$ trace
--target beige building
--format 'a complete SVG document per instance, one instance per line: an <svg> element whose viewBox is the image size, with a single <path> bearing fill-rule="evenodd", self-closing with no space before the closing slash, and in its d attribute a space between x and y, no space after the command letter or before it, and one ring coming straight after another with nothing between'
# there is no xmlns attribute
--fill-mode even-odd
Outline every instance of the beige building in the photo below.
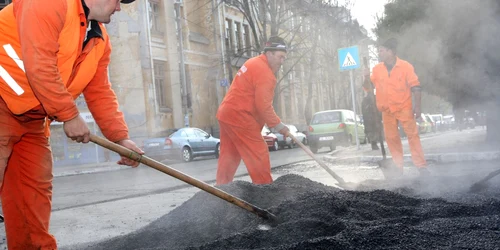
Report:
<svg viewBox="0 0 500 250"><path fill-rule="evenodd" d="M122 6L122 11L116 13L107 28L112 41L113 51L109 70L110 78L129 126L132 138L140 144L144 138L158 135L169 129L182 127L187 125L201 128L218 136L216 112L237 70L247 59L260 53L249 23L239 9L225 1L215 0L210 1L150 0L138 0L131 4ZM311 69L307 60L301 59L301 54L292 50L290 58L279 74L280 88L276 88L276 110L286 124L307 125L304 109L308 101L308 90L310 79L314 79L311 112L332 108L348 108L336 101L347 87L346 93L350 93L349 85L345 86L340 79L336 64L324 57L318 57L317 63L318 67ZM305 18L295 17L294 25L289 21L290 30L301 24L302 37L307 37L307 31L316 28Z"/></svg>
<svg viewBox="0 0 500 250"><path fill-rule="evenodd" d="M155 135L167 129L183 127L187 125L204 129L210 132L216 128L215 112L223 94L221 84L221 64L220 53L217 49L218 34L216 16L212 14L212 5L204 1L188 1L184 3L167 0L139 0L131 4L122 6L122 11L115 13L113 20L107 27L112 40L113 50L110 68L110 77L131 130L131 134L139 140Z"/></svg>

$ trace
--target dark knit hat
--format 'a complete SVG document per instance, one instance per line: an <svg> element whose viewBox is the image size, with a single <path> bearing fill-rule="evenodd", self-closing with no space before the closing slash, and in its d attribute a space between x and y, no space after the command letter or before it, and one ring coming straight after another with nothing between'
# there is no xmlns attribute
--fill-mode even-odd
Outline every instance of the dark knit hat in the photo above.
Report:
<svg viewBox="0 0 500 250"><path fill-rule="evenodd" d="M287 52L287 46L283 38L276 36L272 36L274 37L270 37L268 41L265 43L264 52L271 51L282 51Z"/></svg>
<svg viewBox="0 0 500 250"><path fill-rule="evenodd" d="M395 53L397 52L398 42L399 41L395 38L390 38L383 43L379 45L393 51Z"/></svg>
<svg viewBox="0 0 500 250"><path fill-rule="evenodd" d="M128 4L133 2L136 0L121 0L120 2L124 4Z"/></svg>

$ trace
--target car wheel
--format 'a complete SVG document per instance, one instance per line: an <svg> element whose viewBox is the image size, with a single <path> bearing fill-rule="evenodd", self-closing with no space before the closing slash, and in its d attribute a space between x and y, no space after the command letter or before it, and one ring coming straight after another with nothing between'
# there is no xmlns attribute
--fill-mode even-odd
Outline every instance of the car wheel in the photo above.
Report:
<svg viewBox="0 0 500 250"><path fill-rule="evenodd" d="M330 148L331 152L332 151L336 150L336 145L335 144L331 144L329 148Z"/></svg>
<svg viewBox="0 0 500 250"><path fill-rule="evenodd" d="M220 154L220 143L216 145L215 154L216 159L218 159Z"/></svg>
<svg viewBox="0 0 500 250"><path fill-rule="evenodd" d="M305 138L302 140L302 144L307 145L308 143L307 144L307 139Z"/></svg>
<svg viewBox="0 0 500 250"><path fill-rule="evenodd" d="M279 146L277 141L278 140L274 141L274 144L272 148L272 151L278 151L279 150Z"/></svg>
<svg viewBox="0 0 500 250"><path fill-rule="evenodd" d="M312 153L316 154L318 151L318 147L311 145L310 144L310 149Z"/></svg>
<svg viewBox="0 0 500 250"><path fill-rule="evenodd" d="M188 162L190 162L193 158L192 152L190 148L188 147L184 147L182 151L182 157L183 161Z"/></svg>

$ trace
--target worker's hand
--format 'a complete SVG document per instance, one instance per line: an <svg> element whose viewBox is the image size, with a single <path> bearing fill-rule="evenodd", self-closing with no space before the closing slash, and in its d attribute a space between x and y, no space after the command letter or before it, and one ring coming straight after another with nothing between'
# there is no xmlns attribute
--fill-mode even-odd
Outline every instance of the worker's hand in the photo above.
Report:
<svg viewBox="0 0 500 250"><path fill-rule="evenodd" d="M414 112L415 116L415 120L416 118L417 120L421 118L421 112L420 107L415 107Z"/></svg>
<svg viewBox="0 0 500 250"><path fill-rule="evenodd" d="M138 154L143 155L144 153L144 151L139 148L132 140L126 139L124 140L118 141L117 144L118 144L138 153ZM120 165L125 165L130 166L135 168L136 167L140 164L140 162L132 160L126 156L121 156L121 159L116 163Z"/></svg>
<svg viewBox="0 0 500 250"><path fill-rule="evenodd" d="M71 120L64 122L63 127L63 129L67 137L79 143L81 142L86 143L88 143L90 139L89 134L90 136L90 131L86 123L83 118L79 115Z"/></svg>
<svg viewBox="0 0 500 250"><path fill-rule="evenodd" d="M288 127L286 126L280 130L279 129L279 133L283 135L284 137L285 140L287 136L288 137L289 137L289 133L290 131Z"/></svg>

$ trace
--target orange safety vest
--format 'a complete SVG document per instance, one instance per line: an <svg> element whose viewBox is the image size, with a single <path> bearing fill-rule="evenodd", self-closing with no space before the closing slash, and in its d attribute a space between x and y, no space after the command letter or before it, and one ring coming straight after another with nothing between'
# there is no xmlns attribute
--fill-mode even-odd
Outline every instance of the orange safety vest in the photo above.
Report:
<svg viewBox="0 0 500 250"><path fill-rule="evenodd" d="M58 41L59 49L57 53L57 69L60 75L63 84L67 91L71 96L73 100L77 98L92 79L98 66L98 63L104 53L109 38L103 25L99 23L104 40L100 38L92 38L82 52L83 38L86 33L87 22L84 13L82 5L80 0L66 0L67 6L67 10L63 28L59 35ZM7 6L0 13L0 96L6 103L11 112L18 115L26 112L40 105L40 103L35 94L31 86L25 71L23 60L27 55L22 55L21 50L21 43L18 32L18 27L16 17L16 9L15 3ZM55 83L57 79L51 79ZM38 73L35 68L34 74Z"/></svg>
<svg viewBox="0 0 500 250"><path fill-rule="evenodd" d="M371 78L376 90L376 98L377 108L382 112L396 112L401 110L412 109L412 97L411 88L420 85L420 83L412 65L406 61L398 58L390 73L384 63L380 63L375 66L372 73Z"/></svg>

